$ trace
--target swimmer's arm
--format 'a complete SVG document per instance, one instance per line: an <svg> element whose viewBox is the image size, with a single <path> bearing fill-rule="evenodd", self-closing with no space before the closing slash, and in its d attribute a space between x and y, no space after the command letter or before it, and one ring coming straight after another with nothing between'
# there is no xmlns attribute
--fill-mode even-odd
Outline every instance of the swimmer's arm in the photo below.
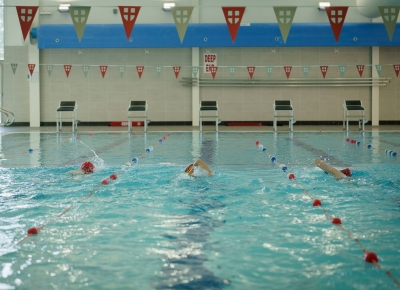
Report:
<svg viewBox="0 0 400 290"><path fill-rule="evenodd" d="M347 176L338 170L328 165L322 161L318 159L316 159L315 162L317 166L327 173L329 173L331 174L338 180L342 179L347 177Z"/></svg>
<svg viewBox="0 0 400 290"><path fill-rule="evenodd" d="M194 164L194 166L200 166L204 169L208 171L209 175L212 176L214 175L214 171L204 162L202 160L198 159Z"/></svg>
<svg viewBox="0 0 400 290"><path fill-rule="evenodd" d="M69 171L70 174L75 175L82 175L87 174L81 169L77 169L75 170Z"/></svg>

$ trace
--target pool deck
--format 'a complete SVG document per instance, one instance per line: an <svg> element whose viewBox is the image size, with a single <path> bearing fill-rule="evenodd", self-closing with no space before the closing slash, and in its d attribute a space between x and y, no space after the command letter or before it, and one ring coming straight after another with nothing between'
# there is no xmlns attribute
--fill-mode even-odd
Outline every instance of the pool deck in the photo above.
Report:
<svg viewBox="0 0 400 290"><path fill-rule="evenodd" d="M12 126L10 127L0 127L0 133L30 133L28 132L56 133L56 127L54 126L32 127ZM268 132L273 133L273 126L219 126L219 132ZM295 125L293 129L294 132L343 132L342 126L328 125L330 126L323 125L317 126ZM79 126L75 133L90 132L128 132L128 127L105 126ZM148 132L194 132L199 131L199 127L191 126L148 126ZM386 131L393 132L400 132L400 125L387 125L373 126L369 125L365 127L365 132L382 132ZM203 132L215 132L215 126L203 126ZM349 133L356 133L360 132L357 125L349 127ZM64 133L72 133L71 126L64 126L61 132ZM288 126L279 126L277 132L289 132ZM143 127L133 127L131 132L143 132Z"/></svg>

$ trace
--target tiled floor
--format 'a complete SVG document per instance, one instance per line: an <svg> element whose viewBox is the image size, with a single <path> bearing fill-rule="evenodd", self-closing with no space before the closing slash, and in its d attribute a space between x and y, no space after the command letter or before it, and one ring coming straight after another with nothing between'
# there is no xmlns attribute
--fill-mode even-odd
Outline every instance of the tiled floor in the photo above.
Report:
<svg viewBox="0 0 400 290"><path fill-rule="evenodd" d="M273 126L219 126L219 132L249 132L254 131L269 132L273 132ZM13 126L11 127L0 127L0 133L21 132L56 132L56 126L32 127L21 127ZM159 131L168 132L186 132L199 131L199 127L185 126L148 126L148 132L161 132ZM343 131L342 126L299 126L294 126L294 132L326 132ZM127 127L95 126L78 126L77 133L82 132L119 132L128 131ZM392 132L400 131L400 125L383 125L381 126L365 126L365 131L394 131ZM203 132L210 132L215 131L215 126L203 126ZM278 126L278 132L288 132L289 130L288 126ZM62 130L63 133L71 132L71 126L64 126ZM349 131L352 132L358 132L358 126L350 126ZM139 132L143 132L143 127L133 127L132 131Z"/></svg>

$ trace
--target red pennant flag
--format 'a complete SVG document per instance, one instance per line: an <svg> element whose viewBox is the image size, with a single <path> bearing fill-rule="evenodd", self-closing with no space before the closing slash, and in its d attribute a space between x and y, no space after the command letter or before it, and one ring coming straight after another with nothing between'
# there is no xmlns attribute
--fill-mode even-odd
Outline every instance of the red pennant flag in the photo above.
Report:
<svg viewBox="0 0 400 290"><path fill-rule="evenodd" d="M218 68L217 66L214 66L210 68L211 73L213 80L215 78Z"/></svg>
<svg viewBox="0 0 400 290"><path fill-rule="evenodd" d="M68 79L71 69L72 69L72 65L64 65L64 69L67 77Z"/></svg>
<svg viewBox="0 0 400 290"><path fill-rule="evenodd" d="M335 7L330 6L332 7L327 7L325 8L330 24L336 40L336 42L338 42L345 18L347 13L348 7L342 6L333 6Z"/></svg>
<svg viewBox="0 0 400 290"><path fill-rule="evenodd" d="M400 64L394 64L393 66L396 73L397 78L398 77L400 69Z"/></svg>
<svg viewBox="0 0 400 290"><path fill-rule="evenodd" d="M357 69L359 73L359 74L361 78L364 70L364 65L356 65Z"/></svg>
<svg viewBox="0 0 400 290"><path fill-rule="evenodd" d="M323 78L325 78L327 73L328 67L329 66L320 66L320 69L323 76Z"/></svg>
<svg viewBox="0 0 400 290"><path fill-rule="evenodd" d="M100 69L103 79L105 76L106 72L108 68L108 66L100 66L99 65Z"/></svg>
<svg viewBox="0 0 400 290"><path fill-rule="evenodd" d="M242 18L244 14L245 10L246 7L222 7L222 8L225 18L231 37L233 43L234 43Z"/></svg>
<svg viewBox="0 0 400 290"><path fill-rule="evenodd" d="M137 72L139 76L140 80L142 75L142 74L144 70L144 66L136 66Z"/></svg>
<svg viewBox="0 0 400 290"><path fill-rule="evenodd" d="M28 64L28 68L31 75L31 77L35 68L35 64Z"/></svg>
<svg viewBox="0 0 400 290"><path fill-rule="evenodd" d="M126 34L127 39L129 39L135 23L139 13L141 6L118 6Z"/></svg>
<svg viewBox="0 0 400 290"><path fill-rule="evenodd" d="M21 28L23 35L24 40L25 40L28 34L32 24L37 11L39 6L16 6L16 8Z"/></svg>
<svg viewBox="0 0 400 290"><path fill-rule="evenodd" d="M292 66L284 66L284 70L286 74L287 78L289 78L292 68Z"/></svg>
<svg viewBox="0 0 400 290"><path fill-rule="evenodd" d="M252 79L255 69L255 67L253 66L251 67L247 67L248 72L250 77L250 79Z"/></svg>
<svg viewBox="0 0 400 290"><path fill-rule="evenodd" d="M180 66L176 67L173 67L173 69L176 77L177 79L181 68Z"/></svg>

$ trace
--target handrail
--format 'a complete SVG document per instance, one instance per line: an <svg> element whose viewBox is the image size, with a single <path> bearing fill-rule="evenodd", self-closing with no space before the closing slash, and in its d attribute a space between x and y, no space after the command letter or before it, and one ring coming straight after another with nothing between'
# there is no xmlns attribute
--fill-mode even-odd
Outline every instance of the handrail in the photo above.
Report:
<svg viewBox="0 0 400 290"><path fill-rule="evenodd" d="M301 87L324 86L340 86L344 87L351 86L355 87L364 86L385 86L390 82L391 78L328 78L324 79L318 78L298 78L286 79L282 78L276 79L236 79L232 78L228 79L218 78L219 79L203 78L184 78L180 82L184 86L203 86L216 87L220 86L241 87L265 87L269 86L274 87Z"/></svg>
<svg viewBox="0 0 400 290"><path fill-rule="evenodd" d="M15 118L14 114L12 112L5 109L1 107L0 108L0 113L5 114L7 117L7 121L2 124L4 126L9 126L14 123ZM10 120L9 114L13 115L12 116L12 120L10 122L9 118Z"/></svg>

